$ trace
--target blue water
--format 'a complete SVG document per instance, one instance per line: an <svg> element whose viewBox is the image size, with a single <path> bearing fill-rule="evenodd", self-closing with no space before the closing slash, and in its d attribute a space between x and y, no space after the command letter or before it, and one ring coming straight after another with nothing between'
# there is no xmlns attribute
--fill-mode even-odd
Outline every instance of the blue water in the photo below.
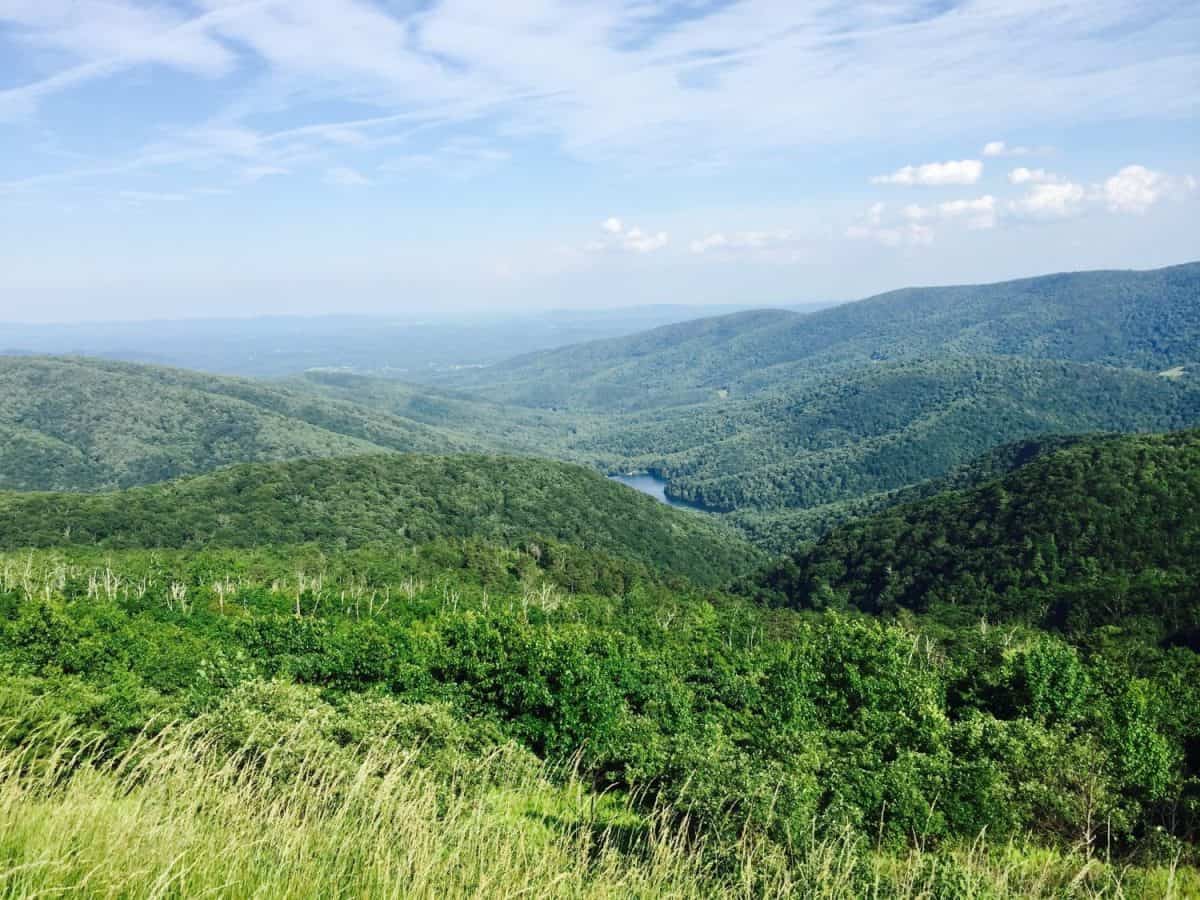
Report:
<svg viewBox="0 0 1200 900"><path fill-rule="evenodd" d="M668 498L665 492L667 482L659 477L649 474L637 474L635 475L610 475L609 478L631 487L656 499L661 502L677 508L686 508L697 509L694 505Z"/></svg>

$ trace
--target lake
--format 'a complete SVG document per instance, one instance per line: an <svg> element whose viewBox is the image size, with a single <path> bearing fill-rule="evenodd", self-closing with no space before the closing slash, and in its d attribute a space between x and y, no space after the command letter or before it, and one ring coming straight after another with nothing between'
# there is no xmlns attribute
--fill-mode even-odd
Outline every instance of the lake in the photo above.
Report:
<svg viewBox="0 0 1200 900"><path fill-rule="evenodd" d="M677 508L685 508L696 509L700 507L667 497L665 490L667 485L666 481L654 475L644 473L632 475L613 475L607 476L612 480L622 483L654 498L661 502Z"/></svg>

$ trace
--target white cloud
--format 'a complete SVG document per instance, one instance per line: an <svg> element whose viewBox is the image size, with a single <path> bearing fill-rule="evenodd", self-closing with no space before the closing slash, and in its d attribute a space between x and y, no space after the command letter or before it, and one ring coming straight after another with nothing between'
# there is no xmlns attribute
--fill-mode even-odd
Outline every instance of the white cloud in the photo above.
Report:
<svg viewBox="0 0 1200 900"><path fill-rule="evenodd" d="M1009 182L1014 185L1049 183L1054 183L1061 180L1057 176L1043 169L1031 169L1024 167L1018 167L1009 172L1008 178Z"/></svg>
<svg viewBox="0 0 1200 900"><path fill-rule="evenodd" d="M701 239L693 240L690 244L690 250L693 254L700 255L710 251L722 249L730 246L730 239L722 233L717 232L709 235Z"/></svg>
<svg viewBox="0 0 1200 900"><path fill-rule="evenodd" d="M986 143L981 153L986 157L1019 157L1035 155L1047 155L1054 152L1052 147L1038 147L1018 145L1009 145L1003 141L994 141Z"/></svg>
<svg viewBox="0 0 1200 900"><path fill-rule="evenodd" d="M882 203L874 203L860 218L860 222L848 227L844 233L847 238L854 240L871 240L888 247L911 246L926 246L932 244L935 234L933 229L916 221L910 221L906 223L884 224L886 206ZM914 205L905 208L904 215L910 219L918 219L924 217L926 209Z"/></svg>
<svg viewBox="0 0 1200 900"><path fill-rule="evenodd" d="M794 260L799 256L798 237L790 229L776 231L747 231L731 233L716 232L691 242L689 246L691 254L702 255L707 253L720 252L725 254L750 255L756 258L785 261Z"/></svg>
<svg viewBox="0 0 1200 900"><path fill-rule="evenodd" d="M337 186L346 187L357 187L369 185L371 181L354 168L344 166L337 166L328 169L325 174L326 183Z"/></svg>
<svg viewBox="0 0 1200 900"><path fill-rule="evenodd" d="M639 254L648 254L666 247L671 239L667 231L647 232L638 226L627 227L623 220L614 216L603 221L600 226L609 238L590 241L584 245L584 251L593 253L618 249Z"/></svg>
<svg viewBox="0 0 1200 900"><path fill-rule="evenodd" d="M996 199L991 195L986 195L975 199L949 201L939 204L938 211L941 218L955 220L960 219L965 221L969 230L985 230L994 227L996 220Z"/></svg>
<svg viewBox="0 0 1200 900"><path fill-rule="evenodd" d="M1122 213L1143 214L1160 201L1180 197L1197 189L1197 181L1192 175L1175 176L1149 169L1137 164L1124 167L1097 187L1096 192L1111 212Z"/></svg>
<svg viewBox="0 0 1200 900"><path fill-rule="evenodd" d="M934 220L947 221L965 221L969 230L985 230L993 227L996 222L996 198L990 194L977 198L946 201L933 206L923 206L916 204L909 204L902 209L903 218L915 223Z"/></svg>
<svg viewBox="0 0 1200 900"><path fill-rule="evenodd" d="M871 183L906 186L938 186L975 184L982 175L983 163L977 160L960 160L903 167L892 174L871 177Z"/></svg>
<svg viewBox="0 0 1200 900"><path fill-rule="evenodd" d="M643 254L653 252L666 246L669 242L669 234L663 230L652 234L643 232L640 228L633 228L624 233L623 247L630 251Z"/></svg>
<svg viewBox="0 0 1200 900"><path fill-rule="evenodd" d="M1123 168L1104 182L1102 190L1105 201L1109 210L1118 213L1143 214L1173 187L1172 180L1160 173L1139 165L1131 165Z"/></svg>
<svg viewBox="0 0 1200 900"><path fill-rule="evenodd" d="M1068 218L1079 214L1083 209L1087 191L1080 185L1070 182L1053 183L1035 184L1024 196L1009 203L1009 211L1017 216L1038 219L1055 219Z"/></svg>

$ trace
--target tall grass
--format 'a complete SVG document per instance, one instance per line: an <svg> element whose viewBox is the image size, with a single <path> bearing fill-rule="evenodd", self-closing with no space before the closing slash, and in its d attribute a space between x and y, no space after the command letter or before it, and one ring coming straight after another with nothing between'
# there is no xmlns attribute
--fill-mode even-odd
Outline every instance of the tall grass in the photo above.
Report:
<svg viewBox="0 0 1200 900"><path fill-rule="evenodd" d="M894 858L870 853L852 836L814 841L786 858L780 849L745 838L732 847L714 847L688 836L688 827L666 815L638 815L621 799L596 795L570 779L549 779L544 772L511 773L503 753L464 762L459 773L436 773L417 764L417 754L368 747L354 766L316 754L279 766L269 751L229 752L194 726L168 728L109 760L79 736L56 735L50 752L29 742L0 754L0 894L5 896L174 897L778 897L848 898L1196 896L1197 883L1169 870L1130 876L1096 862L1011 848L989 851L980 844L961 853Z"/></svg>

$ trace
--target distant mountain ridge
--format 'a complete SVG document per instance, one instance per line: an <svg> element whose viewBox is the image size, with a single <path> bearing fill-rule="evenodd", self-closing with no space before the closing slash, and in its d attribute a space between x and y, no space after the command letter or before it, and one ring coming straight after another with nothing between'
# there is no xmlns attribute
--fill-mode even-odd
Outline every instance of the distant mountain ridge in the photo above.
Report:
<svg viewBox="0 0 1200 900"><path fill-rule="evenodd" d="M1157 372L1200 361L1200 262L1149 271L1102 271L1056 274L986 285L903 289L804 315L778 310L759 310L671 325L639 334L521 356L479 372L461 374L455 382L494 399L530 406L604 410L634 410L700 402L724 396L745 397L853 367L938 353L1005 355L1111 365Z"/></svg>
<svg viewBox="0 0 1200 900"><path fill-rule="evenodd" d="M377 453L383 450L443 452L465 449L469 445L430 426L334 399L328 399L276 385L171 369L79 358L0 357L0 489L45 490L90 490L125 487L203 472L240 462Z"/></svg>

